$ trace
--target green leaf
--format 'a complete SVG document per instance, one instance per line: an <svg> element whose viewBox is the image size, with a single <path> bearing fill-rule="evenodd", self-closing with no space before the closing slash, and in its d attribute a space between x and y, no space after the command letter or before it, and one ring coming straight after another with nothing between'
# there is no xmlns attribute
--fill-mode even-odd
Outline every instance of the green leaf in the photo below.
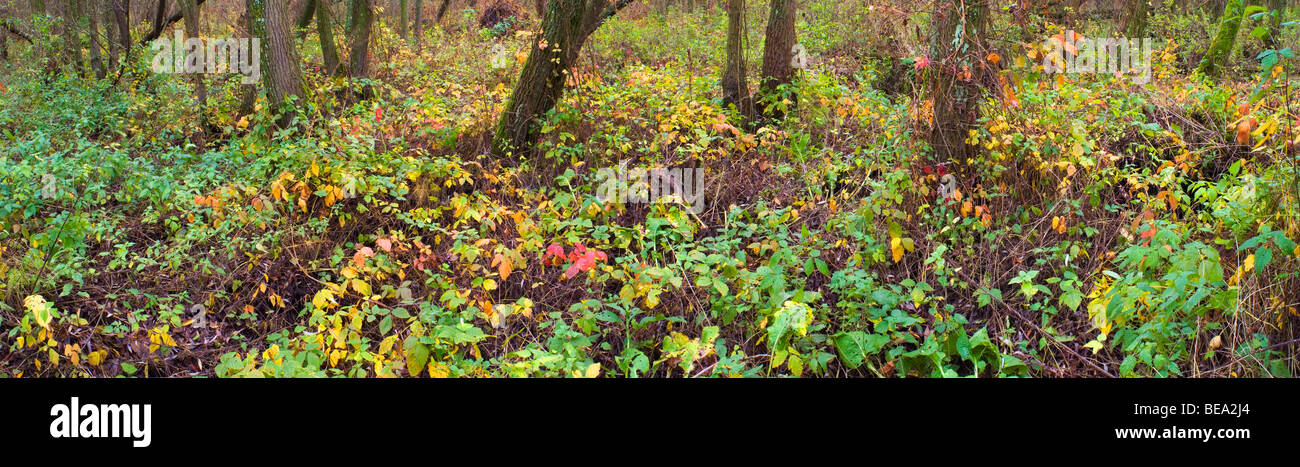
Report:
<svg viewBox="0 0 1300 467"><path fill-rule="evenodd" d="M418 376L424 369L428 361L429 355L429 348L420 342L412 336L406 340L404 344L406 352L406 363L408 371L411 376Z"/></svg>
<svg viewBox="0 0 1300 467"><path fill-rule="evenodd" d="M1255 253L1255 270L1257 274L1262 274L1262 273L1267 265L1271 260L1272 256L1272 250L1266 247L1259 247Z"/></svg>
<svg viewBox="0 0 1300 467"><path fill-rule="evenodd" d="M123 372L129 375L134 375L138 370L134 364L125 362L121 364L121 368Z"/></svg>
<svg viewBox="0 0 1300 467"><path fill-rule="evenodd" d="M1076 290L1071 290L1061 295L1060 299L1060 303L1068 307L1073 311L1077 311L1079 306L1080 306L1083 298L1083 294Z"/></svg>

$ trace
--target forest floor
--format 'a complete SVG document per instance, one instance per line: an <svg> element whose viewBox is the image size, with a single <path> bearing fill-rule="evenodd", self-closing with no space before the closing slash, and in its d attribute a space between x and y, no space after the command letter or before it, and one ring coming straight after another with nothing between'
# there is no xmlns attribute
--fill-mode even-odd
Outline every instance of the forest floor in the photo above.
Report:
<svg viewBox="0 0 1300 467"><path fill-rule="evenodd" d="M882 40L853 32L891 19L809 4L797 27L810 59L795 84L786 119L749 130L722 107L718 80L726 16L712 11L666 15L631 7L591 36L560 104L543 120L536 155L503 160L490 156L490 135L533 40L531 16L480 29L473 14L454 11L415 45L377 29L375 99L344 107L332 98L350 84L310 66L305 74L313 94L303 131L277 130L265 111L237 119L238 78L211 81L210 132L198 123L189 81L173 75L129 73L116 84L0 64L0 251L0 374L7 376L977 376L1289 376L1295 374L1300 297L1300 196L1295 159L1284 150L1300 131L1291 112L1289 73L1240 73L1218 82L1192 75L1193 51L1170 41L1154 51L1152 82L1138 85L1128 76L1043 74L1036 45L1003 45L1004 89L984 99L980 126L967 139L977 156L940 164L926 142L930 118L923 60L873 56ZM624 168L703 168L702 201L616 202L601 199L602 172ZM763 5L755 5L748 25L751 51L761 51ZM309 62L319 64L313 33L301 45ZM1242 141L1235 130L1248 119L1256 122ZM947 174L956 190L939 193Z"/></svg>

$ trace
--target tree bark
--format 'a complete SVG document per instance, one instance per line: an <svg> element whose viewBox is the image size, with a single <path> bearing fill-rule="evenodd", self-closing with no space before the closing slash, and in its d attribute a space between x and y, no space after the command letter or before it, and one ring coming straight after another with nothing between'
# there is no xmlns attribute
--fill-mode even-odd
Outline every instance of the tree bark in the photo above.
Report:
<svg viewBox="0 0 1300 467"><path fill-rule="evenodd" d="M422 8L423 0L415 0L414 11L414 39L416 44L418 45L422 37L423 31L423 13Z"/></svg>
<svg viewBox="0 0 1300 467"><path fill-rule="evenodd" d="M96 79L104 79L106 75L106 70L100 45L99 34L99 5L97 1L92 1L87 5L80 5L80 0L73 0L79 4L77 8L82 9L83 14L79 21L87 26L88 46L90 57L90 65Z"/></svg>
<svg viewBox="0 0 1300 467"><path fill-rule="evenodd" d="M744 122L750 121L754 116L753 104L748 88L744 55L744 44L745 0L727 0L728 25L726 45L726 62L722 77L722 89L724 106L734 106Z"/></svg>
<svg viewBox="0 0 1300 467"><path fill-rule="evenodd" d="M983 41L984 31L988 21L987 4L954 0L938 0L932 19L931 65L929 87L932 100L933 117L929 142L936 155L945 161L961 161L970 153L965 142L970 129L975 126L980 114L978 106L981 92L979 81L979 61L985 48Z"/></svg>
<svg viewBox="0 0 1300 467"><path fill-rule="evenodd" d="M1221 16L1222 20L1219 25L1214 39L1198 66L1196 70L1208 76L1218 76L1220 69L1225 63L1232 50L1241 23L1244 10L1244 4L1242 0L1228 0Z"/></svg>
<svg viewBox="0 0 1300 467"><path fill-rule="evenodd" d="M350 76L354 79L363 79L369 77L369 44L373 21L372 0L351 0L351 12L356 24L351 38L350 51ZM363 85L361 92L361 98L366 99L373 97L373 89L368 85Z"/></svg>
<svg viewBox="0 0 1300 467"><path fill-rule="evenodd" d="M203 78L204 72L211 71L204 69L204 62L191 65L191 61L187 56L185 71L190 74L195 87L196 97L200 119L206 126L206 86ZM186 38L201 38L200 27L200 11L194 0L180 0L180 5L185 22L184 26Z"/></svg>
<svg viewBox="0 0 1300 467"><path fill-rule="evenodd" d="M542 37L534 44L524 65L517 83L498 122L493 143L493 153L502 156L530 151L537 136L536 120L552 108L563 94L567 71L576 59L587 37L606 20L628 4L631 0L619 0L615 3L609 0L551 0L548 4L542 23Z"/></svg>
<svg viewBox="0 0 1300 467"><path fill-rule="evenodd" d="M1147 0L1125 0L1125 17L1124 36L1130 39L1140 39L1145 36L1150 6Z"/></svg>
<svg viewBox="0 0 1300 467"><path fill-rule="evenodd" d="M116 41L114 48L122 58L122 64L125 68L130 60L130 56L131 40L129 22L129 6L130 0L110 0L112 4L114 26L116 29Z"/></svg>
<svg viewBox="0 0 1300 467"><path fill-rule="evenodd" d="M399 36L403 39L407 39L408 22L407 9L408 5L406 0L399 0Z"/></svg>
<svg viewBox="0 0 1300 467"><path fill-rule="evenodd" d="M451 0L442 0L442 1L436 13L435 18L435 23L440 24L450 4Z"/></svg>
<svg viewBox="0 0 1300 467"><path fill-rule="evenodd" d="M333 34L332 16L328 1L320 1L316 3L316 21L319 39L326 72L330 76L336 76L340 70L340 60L338 55L337 46Z"/></svg>
<svg viewBox="0 0 1300 467"><path fill-rule="evenodd" d="M760 111L768 119L781 119L784 113L781 108L781 101L787 97L782 87L792 83L795 70L791 62L793 57L793 49L797 41L795 27L797 0L771 0L769 17L765 32L765 44L758 96ZM792 91L788 94L790 102L787 107L791 109L797 105L797 96Z"/></svg>
<svg viewBox="0 0 1300 467"><path fill-rule="evenodd" d="M298 54L291 38L291 20L286 10L285 2L277 0L246 0L252 35L261 41L261 67L262 81L267 91L268 101L273 112L282 112L277 122L283 128L287 128L295 124L296 112L291 108L284 108L284 104L291 99L300 99L305 97Z"/></svg>

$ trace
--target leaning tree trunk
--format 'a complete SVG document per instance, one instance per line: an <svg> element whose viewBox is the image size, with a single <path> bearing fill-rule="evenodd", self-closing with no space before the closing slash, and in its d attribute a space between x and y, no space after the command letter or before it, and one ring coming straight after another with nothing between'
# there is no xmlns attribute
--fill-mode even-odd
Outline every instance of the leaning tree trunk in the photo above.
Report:
<svg viewBox="0 0 1300 467"><path fill-rule="evenodd" d="M435 15L435 23L440 24L450 4L451 0L442 0L442 1Z"/></svg>
<svg viewBox="0 0 1300 467"><path fill-rule="evenodd" d="M615 3L608 0L551 0L548 4L542 23L542 35L534 44L524 65L517 83L498 122L493 143L493 153L499 156L530 151L537 136L536 120L552 108L563 94L567 71L576 59L587 37L606 20L628 4L631 0L619 0Z"/></svg>
<svg viewBox="0 0 1300 467"><path fill-rule="evenodd" d="M246 0L252 35L261 41L261 66L262 82L266 89L270 106L273 112L282 112L277 122L283 129L294 125L296 113L292 108L284 108L284 104L293 99L302 99L305 95L298 55L291 39L292 22L287 12L285 2L277 0Z"/></svg>
<svg viewBox="0 0 1300 467"><path fill-rule="evenodd" d="M332 22L332 15L328 1L320 1L316 3L316 12L315 14L319 40L326 73L330 76L336 76L340 69L340 61L335 40L333 35Z"/></svg>
<svg viewBox="0 0 1300 467"><path fill-rule="evenodd" d="M728 25L726 47L726 62L721 81L724 105L734 106L744 122L750 121L754 116L753 102L748 89L744 56L743 40L745 16L745 0L728 0L727 6L728 18Z"/></svg>
<svg viewBox="0 0 1300 467"><path fill-rule="evenodd" d="M1225 63L1232 50L1242 19L1244 8L1242 0L1228 0L1224 8L1215 38L1196 70L1208 76L1218 76L1220 69Z"/></svg>
<svg viewBox="0 0 1300 467"><path fill-rule="evenodd" d="M797 96L789 92L789 105L782 105L786 95L782 88L792 83L795 71L792 61L796 37L795 25L797 0L771 0L769 17L765 32L765 44L758 99L761 113L769 119L781 119L784 113L782 107L793 108L797 103Z"/></svg>
<svg viewBox="0 0 1300 467"><path fill-rule="evenodd" d="M1149 0L1125 0L1124 36L1130 39L1142 39L1145 35L1148 22L1149 8Z"/></svg>
<svg viewBox="0 0 1300 467"><path fill-rule="evenodd" d="M350 76L354 79L363 79L369 77L369 45L373 21L372 0L351 0L351 14L355 23L355 27L351 37L350 54ZM368 85L363 85L361 92L361 98L366 99L373 97L373 89Z"/></svg>
<svg viewBox="0 0 1300 467"><path fill-rule="evenodd" d="M969 130L975 127L980 114L978 106L981 92L980 81L981 59L984 48L983 35L988 20L987 5L970 1L938 0L932 19L931 66L929 83L933 113L929 142L936 156L945 161L963 161L968 154L966 140Z"/></svg>
<svg viewBox="0 0 1300 467"><path fill-rule="evenodd" d="M116 42L113 47L121 57L121 62L123 67L128 66L130 59L131 37L129 23L129 6L130 0L110 0L113 12L113 25L116 29Z"/></svg>

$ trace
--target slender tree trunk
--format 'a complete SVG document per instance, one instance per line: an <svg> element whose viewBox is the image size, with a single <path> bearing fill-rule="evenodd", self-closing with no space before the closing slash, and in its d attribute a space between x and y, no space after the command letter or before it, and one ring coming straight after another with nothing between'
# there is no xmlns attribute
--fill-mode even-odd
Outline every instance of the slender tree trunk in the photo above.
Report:
<svg viewBox="0 0 1300 467"><path fill-rule="evenodd" d="M115 21L114 0L95 0L103 3L103 9L105 48L108 53L108 58L107 71L117 70L120 57L120 52L116 38L117 34L117 29Z"/></svg>
<svg viewBox="0 0 1300 467"><path fill-rule="evenodd" d="M360 79L369 78L369 45L371 32L373 24L373 9L372 0L351 0L351 13L356 23L351 39L350 48L350 76L354 79ZM373 98L373 89L368 85L363 85L360 98L367 99Z"/></svg>
<svg viewBox="0 0 1300 467"><path fill-rule="evenodd" d="M545 12L546 0L534 0L534 5L537 16L541 18Z"/></svg>
<svg viewBox="0 0 1300 467"><path fill-rule="evenodd" d="M792 63L793 49L797 41L795 28L797 0L771 0L769 17L765 32L765 44L761 77L759 87L759 101L760 110L765 117L773 119L782 119L781 101L785 98L781 87L792 83L795 70ZM793 108L797 103L797 96L790 92L788 108Z"/></svg>
<svg viewBox="0 0 1300 467"><path fill-rule="evenodd" d="M1130 39L1139 39L1145 37L1150 6L1148 0L1125 0L1125 17L1124 36Z"/></svg>
<svg viewBox="0 0 1300 467"><path fill-rule="evenodd" d="M419 45L423 32L423 13L422 8L423 4L423 0L415 0L414 11L414 39L416 44Z"/></svg>
<svg viewBox="0 0 1300 467"><path fill-rule="evenodd" d="M83 51L83 46L81 34L81 13L80 2L76 0L65 0L64 5L62 28L66 42L68 53L76 67L76 71L83 76L87 75L87 66Z"/></svg>
<svg viewBox="0 0 1300 467"><path fill-rule="evenodd" d="M299 40L303 40L307 33L308 28L310 28L313 19L317 11L319 0L305 0L303 8L295 23L295 30Z"/></svg>
<svg viewBox="0 0 1300 467"><path fill-rule="evenodd" d="M287 12L285 2L274 0L246 0L252 35L261 41L261 70L263 84L267 91L268 100L273 112L282 110L282 106L292 98L302 99L305 95L298 56L291 37L292 21ZM284 109L277 123L286 128L294 125L296 113L292 108Z"/></svg>
<svg viewBox="0 0 1300 467"><path fill-rule="evenodd" d="M517 83L498 122L493 143L493 151L495 155L520 154L530 151L537 136L536 122L539 117L551 109L563 94L567 71L576 59L587 37L606 20L631 1L619 0L615 3L608 0L551 0L543 17L541 38L532 46Z"/></svg>
<svg viewBox="0 0 1300 467"><path fill-rule="evenodd" d="M941 160L962 161L969 152L965 141L971 128L976 125L980 114L979 105L981 90L979 80L981 54L984 50L983 34L988 21L987 4L958 0L938 0L932 17L934 34L931 40L931 66L929 87L933 102L933 112L930 145Z"/></svg>
<svg viewBox="0 0 1300 467"><path fill-rule="evenodd" d="M187 48L187 57L185 61L185 71L190 75L195 87L196 98L200 120L206 128L207 119L206 114L206 86L203 78L205 70L204 65L203 54L199 54L197 59L191 59L188 54L193 51ZM180 5L184 19L185 37L201 39L200 24L200 8L195 4L195 0L180 0Z"/></svg>
<svg viewBox="0 0 1300 467"><path fill-rule="evenodd" d="M112 4L114 26L116 29L116 41L114 48L122 58L122 66L128 66L130 59L131 40L129 22L129 6L130 0L110 0Z"/></svg>
<svg viewBox="0 0 1300 467"><path fill-rule="evenodd" d="M1244 11L1244 4L1242 0L1229 0L1224 7L1219 26L1214 39L1196 70L1208 76L1218 76L1221 67L1225 64L1233 48L1237 34L1241 24Z"/></svg>
<svg viewBox="0 0 1300 467"><path fill-rule="evenodd" d="M408 25L407 6L408 8L407 0L399 0L399 36L403 39L407 39Z"/></svg>
<svg viewBox="0 0 1300 467"><path fill-rule="evenodd" d="M158 0L154 12L152 23L151 33L148 35L156 38L160 34L164 25L164 21L166 17L166 0Z"/></svg>
<svg viewBox="0 0 1300 467"><path fill-rule="evenodd" d="M330 76L336 76L340 70L340 61L335 40L333 34L332 18L329 1L319 1L316 5L316 21L319 39L326 72Z"/></svg>
<svg viewBox="0 0 1300 467"><path fill-rule="evenodd" d="M745 0L728 0L727 6L728 20L728 25L726 47L726 62L722 77L722 89L724 105L734 106L743 120L747 122L754 117L753 103L749 93L746 74L746 66L744 58L744 44Z"/></svg>
<svg viewBox="0 0 1300 467"><path fill-rule="evenodd" d="M442 0L442 1L436 13L435 18L435 23L440 24L450 4L451 0Z"/></svg>
<svg viewBox="0 0 1300 467"><path fill-rule="evenodd" d="M97 1L92 1L87 5L79 5L78 8L84 8L80 21L88 27L87 31L90 60L90 65L96 79L104 79L106 75L106 71L102 52L100 46L99 33L99 5ZM72 0L79 3L79 0Z"/></svg>

